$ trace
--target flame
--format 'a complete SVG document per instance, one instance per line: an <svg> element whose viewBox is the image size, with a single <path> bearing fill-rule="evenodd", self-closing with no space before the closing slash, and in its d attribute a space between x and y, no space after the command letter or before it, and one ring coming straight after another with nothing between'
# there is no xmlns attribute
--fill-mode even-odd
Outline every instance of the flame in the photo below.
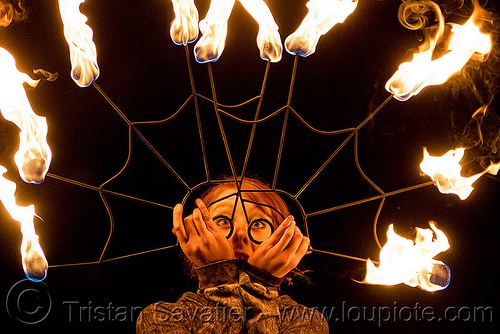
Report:
<svg viewBox="0 0 500 334"><path fill-rule="evenodd" d="M235 2L235 0L212 0L208 11L204 19L199 22L199 27L203 35L194 47L195 58L199 63L212 62L217 60L220 56L225 46L225 42L227 34L227 20L228 20Z"/></svg>
<svg viewBox="0 0 500 334"><path fill-rule="evenodd" d="M492 163L486 170L486 172L493 175L497 175L500 169L500 162L496 164Z"/></svg>
<svg viewBox="0 0 500 334"><path fill-rule="evenodd" d="M93 30L86 24L87 18L79 10L80 5L86 0L59 0L59 7L64 29L64 35L69 46L71 65L72 63L71 76L78 86L83 87L89 86L93 80L97 79L99 75L99 70L97 62L97 53L95 44L92 40L93 36Z"/></svg>
<svg viewBox="0 0 500 334"><path fill-rule="evenodd" d="M198 24L199 16L198 11L193 0L171 0L175 16L170 28L170 35L174 43L178 45L184 45L184 46L193 41L198 37Z"/></svg>
<svg viewBox="0 0 500 334"><path fill-rule="evenodd" d="M420 169L433 180L440 192L444 194L454 194L458 195L460 199L465 200L473 190L472 184L483 175L487 173L495 175L497 174L500 168L500 164L492 164L482 172L476 174L469 177L465 177L461 176L462 167L460 164L465 152L465 148L458 148L455 150L450 150L442 156L432 156L427 152L426 148L423 149L424 157L420 165Z"/></svg>
<svg viewBox="0 0 500 334"><path fill-rule="evenodd" d="M394 232L393 224L390 225L387 232L387 241L380 253L380 263L377 268L372 261L368 258L366 267L367 271L366 277L362 283L392 285L403 283L412 287L418 286L427 291L435 291L445 289L449 284L451 273L449 269L443 262L432 259L438 254L450 248L447 236L442 231L437 228L433 222L429 222L431 229L425 229L417 228L415 241L410 240L400 236ZM436 235L435 239L432 237Z"/></svg>
<svg viewBox="0 0 500 334"><path fill-rule="evenodd" d="M459 72L471 58L478 60L485 60L486 56L492 48L492 44L490 35L481 32L481 20L488 12L480 7L477 1L473 1L474 5L474 10L471 16L465 24L461 25L451 23L451 35L447 48L448 52L443 56L437 59L433 59L435 47L442 37L445 29L444 22L444 18L439 8L440 7L431 1L436 12L439 22L435 35L428 42L421 46L422 52L415 54L412 61L402 63L394 74L387 82L385 86L386 90L393 94L395 98L401 101L405 101L417 94L424 88L430 85L438 85L447 81L450 77Z"/></svg>
<svg viewBox="0 0 500 334"><path fill-rule="evenodd" d="M227 22L231 13L235 0L212 0L210 7L204 19L200 21L199 25L202 36L195 46L194 51L196 60L200 63L213 62L219 58L223 51L227 34ZM278 32L279 27L275 22L271 12L266 3L262 0L239 0L244 7L253 17L257 22L259 26L259 30L257 38L257 44L260 51L261 58L273 62L277 62L281 60L282 52L282 46L280 36Z"/></svg>
<svg viewBox="0 0 500 334"><path fill-rule="evenodd" d="M268 60L272 62L277 62L281 60L282 54L282 44L280 35L278 31L279 29L267 4L262 0L240 0L240 2L243 6L252 16L257 22L259 26L259 30L257 38L257 44L260 51L260 57L264 60Z"/></svg>
<svg viewBox="0 0 500 334"><path fill-rule="evenodd" d="M34 224L35 210L33 205L26 207L21 207L16 204L14 195L16 190L16 184L4 178L3 174L8 171L5 167L0 165L0 197L2 203L13 219L21 223L22 240L21 247L22 263L24 272L29 279L33 281L41 281L47 276L48 263L39 242L39 238L36 234Z"/></svg>
<svg viewBox="0 0 500 334"><path fill-rule="evenodd" d="M296 31L287 37L285 41L285 47L288 53L295 55L299 55L306 57L314 53L320 37L329 31L335 25L339 23L343 23L348 16L356 9L359 0L309 0L306 5L309 11Z"/></svg>
<svg viewBox="0 0 500 334"><path fill-rule="evenodd" d="M39 183L43 182L51 161L52 156L50 148L46 141L48 126L45 118L34 114L23 86L23 82L33 87L37 85L40 80L34 80L24 73L19 72L16 67L15 60L7 50L0 48L0 109L2 114L5 119L12 122L18 126L20 130L20 137L19 148L14 157L15 162L18 167L21 178L26 182L31 183Z"/></svg>
<svg viewBox="0 0 500 334"><path fill-rule="evenodd" d="M15 2L11 1L0 0L0 27L6 27L10 25L14 21L20 21L26 18L27 14L22 1L19 0Z"/></svg>

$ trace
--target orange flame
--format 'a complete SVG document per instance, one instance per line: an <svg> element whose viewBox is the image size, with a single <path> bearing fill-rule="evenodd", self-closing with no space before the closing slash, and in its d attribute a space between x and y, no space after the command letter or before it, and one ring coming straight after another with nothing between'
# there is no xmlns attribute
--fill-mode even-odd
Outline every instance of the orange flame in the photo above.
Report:
<svg viewBox="0 0 500 334"><path fill-rule="evenodd" d="M37 281L43 280L47 276L48 263L39 242L39 238L36 234L34 224L35 210L33 205L26 207L21 207L16 204L14 195L16 190L16 184L4 178L3 175L8 170L0 164L0 195L0 199L6 209L14 220L20 222L22 235L21 252L23 269L26 275L30 280Z"/></svg>
<svg viewBox="0 0 500 334"><path fill-rule="evenodd" d="M450 77L459 72L471 58L479 60L485 60L486 56L492 48L492 44L490 35L481 32L481 23L488 13L487 11L481 8L477 1L473 1L474 5L474 10L471 16L465 24L461 25L450 23L451 29L451 35L447 49L448 51L445 55L437 59L433 59L435 46L442 38L444 31L444 18L438 5L430 1L432 4L438 18L439 22L436 33L432 39L419 48L422 49L428 47L425 51L415 54L412 61L400 64L399 68L387 82L385 86L386 90L393 94L395 98L401 101L405 101L417 94L424 88L430 85L438 85L447 81Z"/></svg>
<svg viewBox="0 0 500 334"><path fill-rule="evenodd" d="M20 130L20 139L19 148L14 157L15 162L19 170L20 176L25 182L32 183L39 183L43 182L51 161L52 156L50 148L46 142L46 138L48 129L45 117L38 116L33 112L22 83L26 83L35 88L39 81L31 79L27 74L19 72L16 67L15 60L7 50L0 48L0 109L2 114L5 119L12 122L18 126Z"/></svg>
<svg viewBox="0 0 500 334"><path fill-rule="evenodd" d="M500 169L500 162L496 164L492 163L487 169L486 172L493 175L497 175Z"/></svg>
<svg viewBox="0 0 500 334"><path fill-rule="evenodd" d="M219 58L223 51L227 34L227 22L231 13L235 0L212 0L208 11L204 19L200 21L199 26L202 33L202 36L196 44L194 50L196 60L200 63L211 62L215 61Z"/></svg>
<svg viewBox="0 0 500 334"><path fill-rule="evenodd" d="M59 0L59 7L64 29L64 35L69 46L71 65L72 63L71 76L78 86L83 87L89 86L93 80L97 79L99 75L99 70L97 62L97 53L95 44L92 40L93 36L93 31L86 23L88 18L80 12L79 7L86 0Z"/></svg>
<svg viewBox="0 0 500 334"><path fill-rule="evenodd" d="M425 229L417 228L415 241L410 240L400 236L394 232L393 224L390 225L387 232L387 241L381 250L380 255L380 263L377 268L372 261L368 258L366 267L367 273L363 283L389 285L394 285L402 283L414 287L418 286L427 291L435 291L445 289L449 284L451 274L450 270L443 262L432 259L438 254L445 251L450 247L448 239L444 233L436 227L433 222L429 222L431 229ZM436 238L433 237L435 233Z"/></svg>
<svg viewBox="0 0 500 334"><path fill-rule="evenodd" d="M295 55L299 55L306 57L314 53L320 37L325 34L335 25L339 23L343 23L348 16L356 9L359 0L309 0L306 5L309 11L296 31L287 37L285 41L285 47L288 53Z"/></svg>
<svg viewBox="0 0 500 334"><path fill-rule="evenodd" d="M468 177L461 176L462 167L460 164L465 152L465 148L458 148L455 150L450 150L442 156L430 156L425 147L423 151L424 157L420 165L420 169L433 180L440 192L444 194L456 194L459 198L463 200L467 199L474 188L472 186L481 176L487 173L495 175L497 174L500 167L500 164L492 164L482 172Z"/></svg>
<svg viewBox="0 0 500 334"><path fill-rule="evenodd" d="M204 19L200 21L199 27L202 33L202 36L195 46L194 51L196 60L200 63L213 62L219 58L223 51L227 34L227 22L231 13L235 0L212 0L210 7ZM262 0L240 0L240 2L248 12L252 15L259 25L259 32L257 38L257 44L260 51L261 58L273 62L281 61L282 47L280 36L278 32L278 27L267 4Z"/></svg>
<svg viewBox="0 0 500 334"><path fill-rule="evenodd" d="M23 2L19 0L15 3L11 1L0 0L0 27L6 27L10 25L12 21L20 21L26 18L26 12L24 8Z"/></svg>
<svg viewBox="0 0 500 334"><path fill-rule="evenodd" d="M278 31L279 29L267 4L262 0L240 0L240 2L244 7L252 16L257 22L259 26L259 30L257 38L257 44L260 51L260 57L264 60L268 60L272 62L277 62L281 60L282 54L282 44L280 35Z"/></svg>
<svg viewBox="0 0 500 334"><path fill-rule="evenodd" d="M178 45L184 45L184 46L193 41L198 37L198 24L199 16L198 11L193 0L171 0L175 16L170 28L170 35L174 43Z"/></svg>

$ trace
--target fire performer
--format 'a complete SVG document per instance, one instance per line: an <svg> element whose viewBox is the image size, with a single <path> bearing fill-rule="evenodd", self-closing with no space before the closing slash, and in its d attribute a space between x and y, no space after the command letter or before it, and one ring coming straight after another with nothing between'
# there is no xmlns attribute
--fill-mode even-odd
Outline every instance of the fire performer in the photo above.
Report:
<svg viewBox="0 0 500 334"><path fill-rule="evenodd" d="M137 321L136 327L137 333L314 333L328 333L328 323L317 310L308 308L295 302L288 295L280 295L279 288L286 275L294 269L308 250L310 240L301 233L282 198L262 181L247 177L237 184L234 179L228 178L209 189L196 202L196 207L190 216L183 218L183 205L177 204L173 212L173 231L199 284L198 293L187 292L175 303L155 303L143 310Z"/></svg>

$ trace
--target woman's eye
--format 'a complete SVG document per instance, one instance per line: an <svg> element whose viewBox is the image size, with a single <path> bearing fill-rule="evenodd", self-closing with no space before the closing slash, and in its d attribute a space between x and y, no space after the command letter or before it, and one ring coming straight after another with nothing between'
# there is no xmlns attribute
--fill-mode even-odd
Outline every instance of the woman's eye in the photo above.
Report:
<svg viewBox="0 0 500 334"><path fill-rule="evenodd" d="M257 220L252 223L252 228L258 229L262 229L267 228L270 224L267 222L263 220Z"/></svg>
<svg viewBox="0 0 500 334"><path fill-rule="evenodd" d="M217 226L222 227L228 227L228 229L231 225L231 223L229 217L223 216L216 216L218 217L214 217L213 220Z"/></svg>

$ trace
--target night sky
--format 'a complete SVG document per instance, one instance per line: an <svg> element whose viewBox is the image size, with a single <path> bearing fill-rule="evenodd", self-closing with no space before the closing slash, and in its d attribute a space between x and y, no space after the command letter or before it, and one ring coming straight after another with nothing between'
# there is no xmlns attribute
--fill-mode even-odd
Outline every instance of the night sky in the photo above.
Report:
<svg viewBox="0 0 500 334"><path fill-rule="evenodd" d="M87 1L80 7L94 33L100 71L96 84L119 109L122 117L93 85L81 89L70 79L70 62L57 1L25 1L29 18L0 30L0 45L15 57L18 69L29 74L36 68L59 73L59 78L27 91L34 112L47 118L49 128L48 139L53 155L48 177L41 185L27 184L20 179L13 158L18 146L18 127L0 117L0 164L8 169L6 177L17 184L16 198L19 205L34 204L39 217L34 224L50 267L47 278L41 283L26 282L21 263L19 223L11 219L6 210L0 205L1 286L0 316L6 328L11 325L17 333L50 332L134 332L139 310L156 301L176 301L185 290L196 291L196 284L184 276L181 257L172 228L171 208L189 193L180 180L191 188L207 180L193 102L170 120L192 93L187 62L192 68L196 93L213 100L208 65L195 62L192 43L188 45L188 60L185 47L173 44L168 31L174 16L171 1ZM310 283L298 281L281 288L300 304L335 311L329 323L331 331L356 332L470 330L496 333L499 301L496 270L499 247L499 176L485 176L478 180L470 197L463 202L456 195L442 195L433 185L387 197L377 220L377 235L383 245L388 224L394 224L397 233L410 238L416 227L427 228L431 219L447 234L452 248L436 257L452 269L451 283L447 289L433 293L402 285L389 287L358 284L351 279L363 271L365 263L316 252L303 258L302 267L310 271ZM338 153L296 199L306 214L378 196L379 192L365 180L356 165L355 151L363 173L386 194L430 181L419 169L424 146L434 155L471 143L478 134L475 126L467 126L473 113L482 105L478 98L494 98L482 129L485 140L469 157L465 173L476 171L483 156L498 158L499 111L497 94L498 50L479 68L470 67L443 85L430 87L403 103L392 98ZM383 87L402 62L410 60L412 51L420 45L424 34L404 28L397 19L399 1L361 0L355 12L321 38L314 55L297 59L291 106L311 127L328 132L356 127L390 95ZM220 59L210 65L219 104L235 106L260 94L267 63L261 59L255 41L259 27L237 1L230 18L225 49ZM372 233L380 198L306 219L313 249L378 260L379 249ZM322 135L308 130L294 114L289 114L276 188L294 196L351 133ZM257 125L247 172L272 182L286 113L282 112ZM231 172L212 101L199 97L198 101L210 176L213 180ZM295 58L284 50L282 61L270 65L259 118L263 118L287 105ZM270 8L279 27L282 41L297 28L307 11L304 0L269 0ZM252 126L222 115L222 122L236 170L241 171ZM25 324L16 319L11 303L17 288L31 291L23 301L34 314L47 310L49 303L36 308L50 296L50 311L45 319L34 324ZM253 120L257 101L240 108L221 108L234 116ZM373 308L392 313L389 321L370 320ZM427 307L435 312L435 319L415 319L415 314ZM99 261L110 232L111 219L115 226L101 264L87 264ZM202 19L210 2L196 1ZM450 20L462 24L466 18L462 15L449 15ZM488 308L483 321L479 312L473 320L475 308ZM457 315L455 321L439 320L448 309L448 315ZM296 206L292 208L304 230L304 223ZM365 320L355 318L364 311L368 309ZM143 251L147 254L115 259ZM114 192L141 200L126 199Z"/></svg>

